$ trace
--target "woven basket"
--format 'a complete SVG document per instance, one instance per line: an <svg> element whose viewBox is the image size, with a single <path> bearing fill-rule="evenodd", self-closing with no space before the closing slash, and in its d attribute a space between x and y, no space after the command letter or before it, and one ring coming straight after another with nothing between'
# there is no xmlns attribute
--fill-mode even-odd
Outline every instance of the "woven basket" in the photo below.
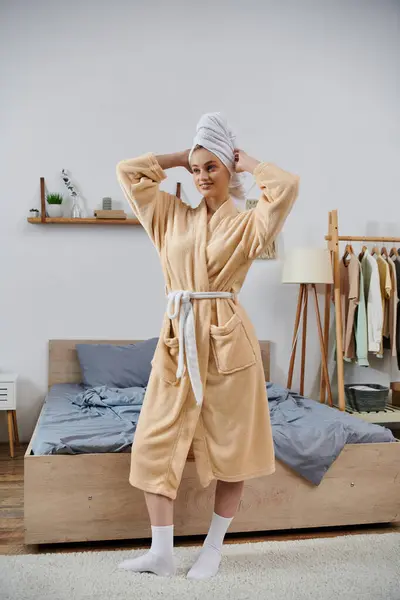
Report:
<svg viewBox="0 0 400 600"><path fill-rule="evenodd" d="M345 390L348 406L352 409L359 412L374 412L384 410L386 407L389 391L388 387L377 384L345 384ZM360 385L367 386L377 391L360 390L353 388L356 385Z"/></svg>

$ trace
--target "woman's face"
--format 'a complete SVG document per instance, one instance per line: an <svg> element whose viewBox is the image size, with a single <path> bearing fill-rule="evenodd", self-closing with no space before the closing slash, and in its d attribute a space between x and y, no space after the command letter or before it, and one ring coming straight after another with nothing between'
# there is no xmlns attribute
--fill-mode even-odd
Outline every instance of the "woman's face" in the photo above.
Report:
<svg viewBox="0 0 400 600"><path fill-rule="evenodd" d="M230 179L230 174L227 168L214 154L203 148L198 148L193 152L190 164L195 184L198 190L204 198L212 198L225 199L228 194Z"/></svg>

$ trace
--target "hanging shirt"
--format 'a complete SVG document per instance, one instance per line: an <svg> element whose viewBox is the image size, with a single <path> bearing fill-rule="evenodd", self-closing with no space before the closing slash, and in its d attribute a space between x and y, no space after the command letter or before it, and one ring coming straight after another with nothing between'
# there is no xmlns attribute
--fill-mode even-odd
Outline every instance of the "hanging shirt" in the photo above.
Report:
<svg viewBox="0 0 400 600"><path fill-rule="evenodd" d="M388 301L390 298L392 287L389 265L385 259L380 255L376 255L375 258L377 263L379 274L380 288L383 316L382 336L380 342L380 347L377 356L382 359L383 355L383 336L388 337L389 335L389 321L388 317L389 313L389 308Z"/></svg>
<svg viewBox="0 0 400 600"><path fill-rule="evenodd" d="M367 309L368 339L368 350L375 353L379 352L382 338L383 316L383 309L380 288L380 282L377 262L370 254L368 250L365 250L364 255L361 261L361 269L363 274L365 298Z"/></svg>
<svg viewBox="0 0 400 600"><path fill-rule="evenodd" d="M390 271L392 290L389 301L389 327L390 347L392 356L397 356L396 343L397 317L398 294L397 283L397 275L396 270L395 263L389 256L388 263Z"/></svg>
<svg viewBox="0 0 400 600"><path fill-rule="evenodd" d="M341 259L340 266L342 307L343 321L344 359L349 361L356 358L356 350L354 324L356 310L359 300L359 284L360 264L357 257L351 253L345 264Z"/></svg>
<svg viewBox="0 0 400 600"><path fill-rule="evenodd" d="M396 271L397 292L398 294L397 312L396 335L396 346L397 360L399 371L400 369L400 262L398 256L394 262Z"/></svg>
<svg viewBox="0 0 400 600"><path fill-rule="evenodd" d="M358 365L367 367L369 366L368 355L368 338L367 317L366 302L364 290L364 281L363 272L360 265L359 274L359 301L356 316L355 338L356 340L356 351L357 363Z"/></svg>

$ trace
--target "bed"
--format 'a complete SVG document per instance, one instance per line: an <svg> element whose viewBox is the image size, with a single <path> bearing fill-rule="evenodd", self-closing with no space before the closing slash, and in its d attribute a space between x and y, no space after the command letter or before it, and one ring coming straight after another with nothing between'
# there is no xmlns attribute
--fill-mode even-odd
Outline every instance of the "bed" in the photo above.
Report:
<svg viewBox="0 0 400 600"><path fill-rule="evenodd" d="M231 532L265 531L379 523L391 523L400 521L400 443L370 443L346 445L319 485L315 486L278 460L274 475L247 481L239 512L232 525ZM130 486L128 481L130 452L124 451L73 454L34 454L33 450L37 436L37 424L24 458L25 474L24 484L25 506L25 543L31 544L147 538L151 535L143 494ZM202 534L207 532L213 508L212 500L215 484L206 489L201 488L198 482L192 453L189 454L175 508L175 535L180 536ZM49 390L56 389L56 385L70 385L72 393L82 379L76 348L77 340L52 340L49 344ZM269 380L270 343L261 341L260 345L266 379ZM85 341L84 344L128 344L132 341Z"/></svg>

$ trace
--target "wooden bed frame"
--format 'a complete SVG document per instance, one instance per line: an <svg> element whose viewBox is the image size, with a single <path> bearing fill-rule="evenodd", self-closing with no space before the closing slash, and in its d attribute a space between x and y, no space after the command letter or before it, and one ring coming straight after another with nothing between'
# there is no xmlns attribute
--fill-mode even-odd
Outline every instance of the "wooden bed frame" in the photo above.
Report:
<svg viewBox="0 0 400 600"><path fill-rule="evenodd" d="M400 444L394 443L347 445L317 488L278 461L276 471L273 475L247 481L239 512L229 531L236 532L265 531L380 523L392 523L400 520ZM131 487L128 481L130 453L85 454L79 455L33 455L31 449L35 431L24 458L25 543L32 544L148 538L151 534L143 493ZM193 457L189 454L175 508L175 536L206 534L212 513L215 482L206 489L201 488L197 478ZM81 383L81 375L75 347L77 340L54 340L49 342L49 387L57 383ZM260 342L266 379L269 380L269 342ZM131 343L126 340L121 341L79 340L79 343Z"/></svg>

